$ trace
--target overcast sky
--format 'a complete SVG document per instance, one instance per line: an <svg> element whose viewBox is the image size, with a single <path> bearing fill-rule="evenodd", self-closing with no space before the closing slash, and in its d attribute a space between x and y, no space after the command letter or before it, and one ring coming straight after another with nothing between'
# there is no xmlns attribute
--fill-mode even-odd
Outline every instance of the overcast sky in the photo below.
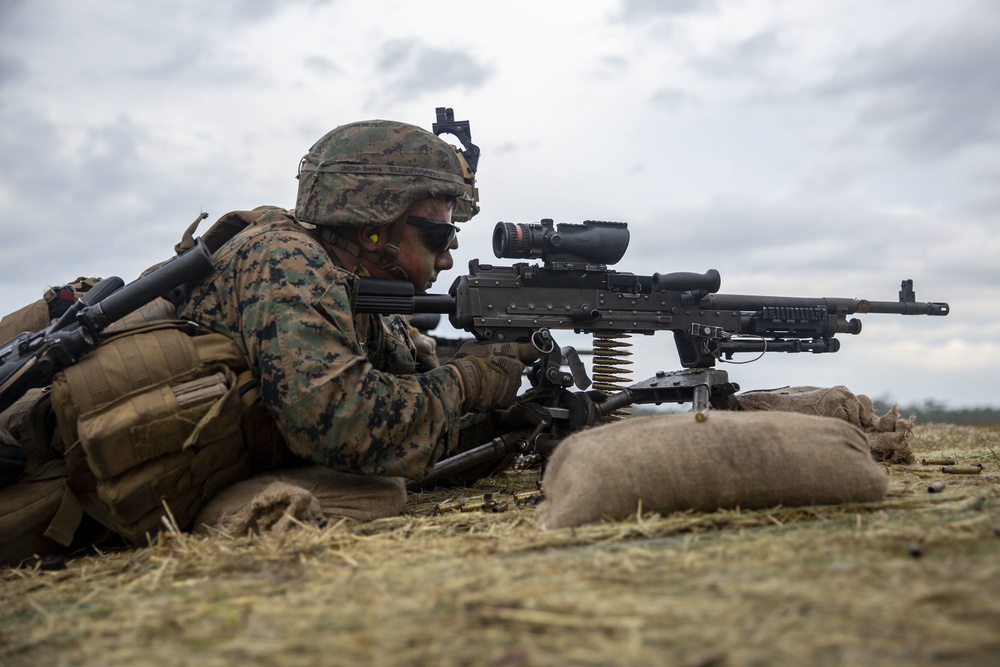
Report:
<svg viewBox="0 0 1000 667"><path fill-rule="evenodd" d="M1000 3L989 0L743 1L711 0L524 1L230 0L142 3L119 0L0 0L0 200L4 237L0 250L0 314L37 299L45 287L85 275L135 278L142 269L169 256L185 227L203 210L212 216L265 204L294 206L296 163L314 141L338 124L374 117L431 126L436 106L452 106L483 150L479 173L482 213L464 227L454 275L477 255L495 263L488 239L496 221L628 221L632 247L615 269L635 273L720 270L723 292L897 299L900 279L913 278L918 299L951 303L948 318L866 315L861 336L844 336L840 353L827 355L769 355L754 364L724 367L744 389L800 384L844 384L856 392L908 402L934 398L953 406L1000 405L1000 226ZM638 340L635 380L679 366L669 333ZM435 291L446 291L454 276L443 275Z"/></svg>

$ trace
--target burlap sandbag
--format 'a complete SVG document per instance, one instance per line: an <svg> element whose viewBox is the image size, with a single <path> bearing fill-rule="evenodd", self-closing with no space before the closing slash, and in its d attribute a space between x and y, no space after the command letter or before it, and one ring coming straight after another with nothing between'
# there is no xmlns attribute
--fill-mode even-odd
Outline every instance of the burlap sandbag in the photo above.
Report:
<svg viewBox="0 0 1000 667"><path fill-rule="evenodd" d="M402 510L406 500L405 484L403 478L366 476L339 472L320 465L311 465L263 473L236 484L222 492L206 505L195 519L194 532L237 536L264 531L281 532L292 528L298 521L319 524L343 518L359 521L366 521L398 515Z"/></svg>
<svg viewBox="0 0 1000 667"><path fill-rule="evenodd" d="M855 394L845 387L840 385L830 388L822 388L807 386L745 392L735 396L741 410L750 411L776 411L795 412L840 419L859 427L864 431L868 439L872 457L876 460L891 463L912 463L915 459L909 442L913 437L914 419L903 419L895 405L885 414L880 416L875 413L873 403L868 396Z"/></svg>
<svg viewBox="0 0 1000 667"><path fill-rule="evenodd" d="M560 443L549 463L543 478L544 503L539 507L540 529L552 529L634 516L639 510L665 514L681 510L713 511L720 508L758 508L873 501L885 497L889 479L871 458L863 431L841 420L793 413L712 411L707 421L698 423L691 414L674 414L632 419L580 432Z"/></svg>

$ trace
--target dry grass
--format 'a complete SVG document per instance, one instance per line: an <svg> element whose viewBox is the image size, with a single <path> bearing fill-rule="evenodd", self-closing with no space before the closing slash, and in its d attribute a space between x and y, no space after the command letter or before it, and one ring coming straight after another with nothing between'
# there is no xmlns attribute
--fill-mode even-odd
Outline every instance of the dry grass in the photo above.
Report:
<svg viewBox="0 0 1000 667"><path fill-rule="evenodd" d="M428 513L445 498L440 492L413 497L406 516L362 525L339 525L233 540L166 534L153 548L74 559L65 571L0 571L0 665L360 665L492 665L500 667L547 665L993 665L1000 654L1000 473L1000 431L939 425L919 426L916 457L943 455L984 466L981 475L947 475L892 468L890 498L866 505L641 516L624 523L540 532L534 526L534 507L512 507L502 512ZM943 492L927 493L929 483L944 480ZM512 481L525 488L534 481L524 477ZM464 491L468 498L490 487Z"/></svg>

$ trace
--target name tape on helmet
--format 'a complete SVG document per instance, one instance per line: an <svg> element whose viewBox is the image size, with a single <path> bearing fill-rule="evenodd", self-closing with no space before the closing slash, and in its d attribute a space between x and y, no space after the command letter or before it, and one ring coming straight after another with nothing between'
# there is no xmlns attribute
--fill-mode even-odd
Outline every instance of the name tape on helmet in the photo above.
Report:
<svg viewBox="0 0 1000 667"><path fill-rule="evenodd" d="M454 174L424 168L401 166L355 164L334 163L316 164L304 158L300 166L300 173L310 172L317 173L346 173L403 176L418 176L440 180L464 186L467 182L462 177Z"/></svg>

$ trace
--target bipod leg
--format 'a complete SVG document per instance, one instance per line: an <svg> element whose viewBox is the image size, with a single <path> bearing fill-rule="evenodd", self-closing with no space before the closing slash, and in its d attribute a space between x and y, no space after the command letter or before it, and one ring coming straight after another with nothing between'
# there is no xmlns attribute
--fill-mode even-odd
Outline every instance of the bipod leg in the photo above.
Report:
<svg viewBox="0 0 1000 667"><path fill-rule="evenodd" d="M529 446L526 437L532 431L517 431L499 436L482 445L439 461L424 478L408 481L406 487L408 491L415 491L431 487L435 484L475 466L491 463L499 463L510 455L525 451Z"/></svg>

